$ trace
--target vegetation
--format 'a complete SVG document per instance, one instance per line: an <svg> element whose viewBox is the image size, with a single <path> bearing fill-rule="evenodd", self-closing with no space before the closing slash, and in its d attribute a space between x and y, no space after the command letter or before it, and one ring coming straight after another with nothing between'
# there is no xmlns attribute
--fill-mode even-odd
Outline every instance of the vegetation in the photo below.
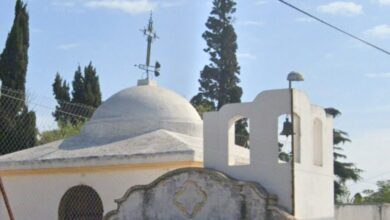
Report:
<svg viewBox="0 0 390 220"><path fill-rule="evenodd" d="M356 204L360 204L381 203L390 203L390 180L387 180L383 181L378 181L377 183L377 187L378 187L377 191L371 190L364 190L362 194L359 193L355 194L354 199L354 203Z"/></svg>
<svg viewBox="0 0 390 220"><path fill-rule="evenodd" d="M207 43L207 48L203 50L209 54L211 63L205 66L201 72L199 81L200 85L198 94L191 99L191 103L200 111L211 110L218 110L225 104L230 103L241 102L242 88L237 85L240 81L238 77L240 70L236 57L237 43L236 44L237 38L232 22L232 15L236 10L236 3L231 0L214 0L211 14L206 23L207 30L203 33L203 37Z"/></svg>
<svg viewBox="0 0 390 220"><path fill-rule="evenodd" d="M38 145L41 145L55 141L65 139L79 134L83 125L83 123L82 123L75 125L71 124L67 124L61 125L59 129L52 130L43 132L39 135Z"/></svg>
<svg viewBox="0 0 390 220"><path fill-rule="evenodd" d="M75 126L78 126L87 119L91 117L94 111L101 103L101 93L100 89L99 78L97 75L95 67L91 63L84 68L84 73L82 73L80 65L75 72L72 84L73 90L71 99L69 83L62 79L59 73L57 73L53 84L53 93L58 104L53 115L60 126L66 126L69 122Z"/></svg>
<svg viewBox="0 0 390 220"><path fill-rule="evenodd" d="M234 14L236 10L236 2L232 0L213 0L213 6L209 17L206 23L207 30L202 35L208 46L203 50L210 55L210 63L206 65L200 73L200 77L199 81L200 85L198 92L190 101L202 117L204 112L219 110L224 104L241 102L241 97L243 93L242 88L238 86L240 70L236 55L237 47L237 36L234 28L232 24ZM236 124L236 144L248 147L248 138L249 134L247 128L247 121L244 119Z"/></svg>
<svg viewBox="0 0 390 220"><path fill-rule="evenodd" d="M348 133L342 130L334 129L333 132L334 156L334 174L336 177L334 183L335 201L340 201L340 197L341 198L347 194L348 194L348 190L345 184L348 180L357 181L361 178L359 174L363 171L356 167L354 163L346 162L341 161L347 159L346 155L342 153L343 149L340 145L352 141L348 137ZM335 118L341 115L340 111L334 108L325 109L326 113L330 115Z"/></svg>
<svg viewBox="0 0 390 220"><path fill-rule="evenodd" d="M29 110L25 102L25 88L28 60L29 36L29 16L27 10L27 6L21 0L17 0L15 8L15 16L11 30L6 41L5 47L0 56L0 78L2 81L2 95L0 99L0 119L1 123L0 130L0 154L5 154L32 147L36 144L36 117L34 112ZM8 97L16 95L14 91L18 91L17 97L20 101L12 100Z"/></svg>

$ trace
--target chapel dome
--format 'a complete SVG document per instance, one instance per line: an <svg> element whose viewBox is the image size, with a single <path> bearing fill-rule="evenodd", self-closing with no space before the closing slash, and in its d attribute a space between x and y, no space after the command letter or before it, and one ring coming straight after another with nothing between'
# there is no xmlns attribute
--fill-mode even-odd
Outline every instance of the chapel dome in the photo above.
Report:
<svg viewBox="0 0 390 220"><path fill-rule="evenodd" d="M137 136L161 129L196 137L202 137L202 121L199 115L195 109L185 98L170 90L158 86L148 82L147 85L137 86L125 89L115 94L105 101L95 112L91 119L82 130L82 135L94 138L103 138L107 141L110 140L118 140Z"/></svg>

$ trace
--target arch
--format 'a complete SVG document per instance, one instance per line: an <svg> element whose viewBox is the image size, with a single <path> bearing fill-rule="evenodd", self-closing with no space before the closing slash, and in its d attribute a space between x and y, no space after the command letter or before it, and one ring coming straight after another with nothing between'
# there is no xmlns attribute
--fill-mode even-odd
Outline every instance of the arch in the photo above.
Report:
<svg viewBox="0 0 390 220"><path fill-rule="evenodd" d="M314 165L318 166L322 166L323 164L323 129L322 122L319 118L315 118L313 124L313 159Z"/></svg>
<svg viewBox="0 0 390 220"><path fill-rule="evenodd" d="M238 115L231 118L228 122L228 163L230 166L245 165L250 165L250 121L248 117Z"/></svg>
<svg viewBox="0 0 390 220"><path fill-rule="evenodd" d="M103 216L103 206L101 198L98 194L92 187L84 185L77 185L67 190L61 199L59 206L58 215L58 220L102 220Z"/></svg>

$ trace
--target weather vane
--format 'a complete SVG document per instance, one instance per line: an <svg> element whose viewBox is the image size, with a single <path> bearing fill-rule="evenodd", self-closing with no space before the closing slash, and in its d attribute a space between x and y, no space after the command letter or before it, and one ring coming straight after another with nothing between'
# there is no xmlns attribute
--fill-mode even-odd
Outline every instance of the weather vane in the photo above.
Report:
<svg viewBox="0 0 390 220"><path fill-rule="evenodd" d="M153 24L152 13L151 11L149 22L147 27L141 30L146 37L147 39L147 47L146 64L140 64L136 65L139 69L147 71L146 72L146 79L150 79L149 72L154 72L155 77L158 77L160 74L160 70L161 66L159 62L155 62L155 66L150 66L151 48L153 41L154 41L159 38L158 37L153 27Z"/></svg>

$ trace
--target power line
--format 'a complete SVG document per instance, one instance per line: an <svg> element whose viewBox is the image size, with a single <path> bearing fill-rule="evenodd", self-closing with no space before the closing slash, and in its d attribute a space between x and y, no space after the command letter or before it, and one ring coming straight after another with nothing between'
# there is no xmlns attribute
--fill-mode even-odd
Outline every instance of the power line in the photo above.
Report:
<svg viewBox="0 0 390 220"><path fill-rule="evenodd" d="M390 52L365 40L339 28L317 17L295 6L283 0L278 0L282 3L310 17L331 28L348 36L363 43L380 51L388 55L390 55Z"/></svg>

